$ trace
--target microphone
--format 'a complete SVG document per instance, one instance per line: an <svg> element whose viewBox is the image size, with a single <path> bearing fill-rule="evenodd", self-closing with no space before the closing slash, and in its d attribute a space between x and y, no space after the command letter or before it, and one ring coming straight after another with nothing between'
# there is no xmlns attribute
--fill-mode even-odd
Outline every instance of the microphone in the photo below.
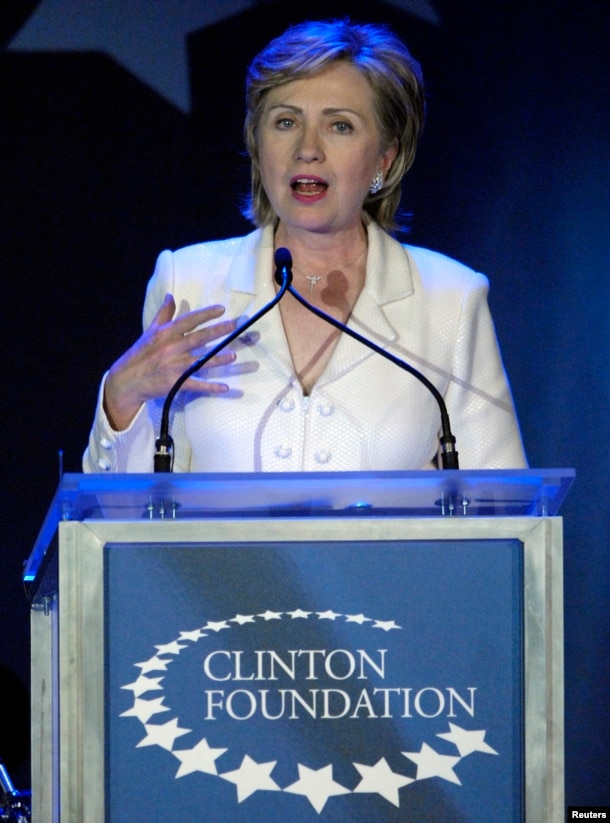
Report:
<svg viewBox="0 0 610 823"><path fill-rule="evenodd" d="M292 274L291 270L292 262L291 255L286 249L280 248L275 252L275 279L280 288L275 297L253 316L235 329L220 342L185 370L171 388L165 400L162 412L159 435L155 442L154 473L170 473L173 468L173 453L174 443L169 431L169 415L174 398L186 380L200 369L247 329L253 325L279 302L288 289L292 280Z"/></svg>
<svg viewBox="0 0 610 823"><path fill-rule="evenodd" d="M452 433L448 413L444 399L436 387L426 376L411 365L390 353L340 321L309 303L292 285L292 278L291 274L287 289L302 305L314 314L332 325L343 333L347 334L378 354L387 359L419 380L433 395L439 407L441 418L441 427L442 433L439 438L441 453L442 469L459 469L458 453L455 447L457 441ZM290 252L283 248L276 251L276 266L278 262L278 256L281 251L281 267L292 269L292 260ZM281 282L278 278L279 264L275 274L277 283Z"/></svg>

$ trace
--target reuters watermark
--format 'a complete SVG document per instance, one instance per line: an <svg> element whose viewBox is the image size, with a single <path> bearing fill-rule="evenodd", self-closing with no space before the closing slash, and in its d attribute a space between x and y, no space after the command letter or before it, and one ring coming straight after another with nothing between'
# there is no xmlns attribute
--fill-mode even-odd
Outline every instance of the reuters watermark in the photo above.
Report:
<svg viewBox="0 0 610 823"><path fill-rule="evenodd" d="M610 821L610 806L567 806L567 812L566 821L583 820L593 819L606 820Z"/></svg>

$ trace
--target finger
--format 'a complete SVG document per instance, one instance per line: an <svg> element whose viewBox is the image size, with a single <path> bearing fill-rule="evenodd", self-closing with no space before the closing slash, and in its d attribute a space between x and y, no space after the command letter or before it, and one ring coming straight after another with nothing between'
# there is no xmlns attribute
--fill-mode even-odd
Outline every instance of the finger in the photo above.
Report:
<svg viewBox="0 0 610 823"><path fill-rule="evenodd" d="M236 320L228 320L198 330L185 335L184 339L187 349L194 352L199 349L205 349L207 345L232 333L236 327Z"/></svg>
<svg viewBox="0 0 610 823"><path fill-rule="evenodd" d="M195 377L190 377L183 385L181 389L201 395L206 394L223 394L229 391L229 386L224 383L213 381L208 381L204 379Z"/></svg>
<svg viewBox="0 0 610 823"><path fill-rule="evenodd" d="M154 317L151 324L153 326L161 326L171 321L175 313L176 307L174 299L172 294L167 293L161 306Z"/></svg>
<svg viewBox="0 0 610 823"><path fill-rule="evenodd" d="M191 332L201 325L222 316L225 311L225 307L221 305L215 305L195 310L182 315L175 320L173 326L175 330L181 334L187 334Z"/></svg>

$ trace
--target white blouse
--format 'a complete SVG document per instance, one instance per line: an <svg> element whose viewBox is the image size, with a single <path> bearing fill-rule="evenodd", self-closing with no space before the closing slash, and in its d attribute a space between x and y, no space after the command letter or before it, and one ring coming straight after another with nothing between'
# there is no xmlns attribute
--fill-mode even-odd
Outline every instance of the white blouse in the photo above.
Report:
<svg viewBox="0 0 610 823"><path fill-rule="evenodd" d="M207 371L210 378L230 385L227 394L201 397L182 391L174 398L169 427L175 446L174 472L217 472L388 471L436 468L440 419L438 404L428 389L413 376L345 334L341 336L327 368L309 395L305 397L294 371L277 305L230 346L238 353L235 363ZM349 321L349 326L422 372L444 396L462 469L524 468L526 460L511 395L487 302L488 282L484 276L443 255L428 250L400 244L372 222L368 225L369 246L366 281ZM273 298L273 230L265 227L241 238L204 243L161 253L146 293L143 326L148 327L168 291L173 294L180 314L212 304L225 304L227 318L251 316ZM84 472L152 472L163 399L145 404L127 430L117 433L111 429L102 407L103 383L83 465Z"/></svg>

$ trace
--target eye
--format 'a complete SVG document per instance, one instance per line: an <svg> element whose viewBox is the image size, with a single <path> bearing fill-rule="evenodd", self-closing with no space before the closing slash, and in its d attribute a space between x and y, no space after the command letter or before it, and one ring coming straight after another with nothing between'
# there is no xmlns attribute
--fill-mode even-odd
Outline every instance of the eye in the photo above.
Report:
<svg viewBox="0 0 610 823"><path fill-rule="evenodd" d="M294 127L294 120L288 116L284 116L276 120L276 128L285 130Z"/></svg>
<svg viewBox="0 0 610 823"><path fill-rule="evenodd" d="M351 124L345 121L338 121L333 124L333 129L339 133L343 134L350 133L354 130Z"/></svg>

